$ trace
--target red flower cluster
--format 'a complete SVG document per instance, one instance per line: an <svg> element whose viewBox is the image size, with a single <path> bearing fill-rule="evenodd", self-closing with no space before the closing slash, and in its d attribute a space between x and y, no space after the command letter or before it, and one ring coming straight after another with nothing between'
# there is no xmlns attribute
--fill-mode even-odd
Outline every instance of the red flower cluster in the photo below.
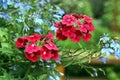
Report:
<svg viewBox="0 0 120 80"><path fill-rule="evenodd" d="M65 14L60 22L57 22L53 25L57 28L58 28L56 32L57 35L55 36L60 40L66 40L68 38L74 42L78 42L82 39L85 41L89 41L91 38L91 34L88 32L92 31L90 32L94 31L94 27L91 21L92 21L92 18L89 17L85 15L80 14L82 15L74 14L66 14L66 16Z"/></svg>
<svg viewBox="0 0 120 80"><path fill-rule="evenodd" d="M19 48L24 48L25 50L25 55L27 59L33 62L36 62L37 61L39 57L44 60L48 60L53 59L54 60L58 60L59 54L58 53L58 49L54 43L54 40L53 35L54 34L50 33L46 36L38 34L34 34L29 36L26 36L18 38L16 42L14 43L16 43L16 47Z"/></svg>

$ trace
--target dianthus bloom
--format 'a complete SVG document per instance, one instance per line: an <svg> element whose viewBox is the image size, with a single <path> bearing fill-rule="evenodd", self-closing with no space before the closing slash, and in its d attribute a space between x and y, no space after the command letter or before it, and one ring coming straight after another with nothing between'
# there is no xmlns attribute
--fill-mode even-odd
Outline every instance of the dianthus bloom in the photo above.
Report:
<svg viewBox="0 0 120 80"><path fill-rule="evenodd" d="M23 48L27 45L25 44L29 41L25 38L27 37L21 37L20 39L19 37L15 43L17 48Z"/></svg>
<svg viewBox="0 0 120 80"><path fill-rule="evenodd" d="M16 43L16 47L19 48L24 48L25 50L25 57L29 60L33 62L35 62L39 60L40 57L42 60L52 60L50 59L54 60L58 60L59 57L58 50L57 46L54 44L54 38L52 33L50 33L47 35L33 34L34 35L26 36L22 37L17 39L15 43Z"/></svg>
<svg viewBox="0 0 120 80"><path fill-rule="evenodd" d="M57 28L58 28L56 32L56 37L60 40L66 40L68 38L74 42L79 42L81 39L85 41L89 41L91 39L92 35L89 33L94 31L94 27L92 23L92 21L93 19L85 15L79 14L81 15L77 14L66 14L66 16L65 14L60 22L57 22L53 25Z"/></svg>

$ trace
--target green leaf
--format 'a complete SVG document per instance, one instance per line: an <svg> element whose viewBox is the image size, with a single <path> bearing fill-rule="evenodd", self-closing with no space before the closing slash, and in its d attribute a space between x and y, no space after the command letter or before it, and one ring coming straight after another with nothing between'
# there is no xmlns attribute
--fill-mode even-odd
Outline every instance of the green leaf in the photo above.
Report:
<svg viewBox="0 0 120 80"><path fill-rule="evenodd" d="M10 47L9 43L1 43L2 48L6 47Z"/></svg>
<svg viewBox="0 0 120 80"><path fill-rule="evenodd" d="M43 74L39 76L38 79L39 80L46 80L46 79L48 75L49 74Z"/></svg>

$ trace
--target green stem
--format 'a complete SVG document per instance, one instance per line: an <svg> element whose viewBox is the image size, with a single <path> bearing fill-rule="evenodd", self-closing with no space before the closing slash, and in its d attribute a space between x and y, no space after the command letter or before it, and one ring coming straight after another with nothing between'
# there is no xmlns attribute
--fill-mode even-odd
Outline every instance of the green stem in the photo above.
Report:
<svg viewBox="0 0 120 80"><path fill-rule="evenodd" d="M29 68L27 70L25 75L22 80L27 80L28 73L30 72L30 65Z"/></svg>
<svg viewBox="0 0 120 80"><path fill-rule="evenodd" d="M0 63L0 67L2 65L6 65L7 63L7 65L11 63L9 62L5 63Z"/></svg>
<svg viewBox="0 0 120 80"><path fill-rule="evenodd" d="M21 9L17 9L15 10L14 10L8 14L12 14L19 11Z"/></svg>

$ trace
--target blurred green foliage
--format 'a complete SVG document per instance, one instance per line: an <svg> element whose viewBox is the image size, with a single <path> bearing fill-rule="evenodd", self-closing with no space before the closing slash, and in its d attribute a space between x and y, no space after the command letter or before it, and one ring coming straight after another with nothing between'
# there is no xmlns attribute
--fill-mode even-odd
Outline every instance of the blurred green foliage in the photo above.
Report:
<svg viewBox="0 0 120 80"><path fill-rule="evenodd" d="M61 6L66 12L67 13L72 13L85 14L91 17L93 16L93 15L90 3L89 4L88 0L70 0L72 1L68 0L62 0L58 2L63 4L60 4L63 6Z"/></svg>
<svg viewBox="0 0 120 80"><path fill-rule="evenodd" d="M105 2L104 5L104 13L102 17L103 23L103 25L110 27L111 26L116 27L120 27L120 8L119 4L120 6L120 1L118 0L109 0ZM117 18L116 19L116 20L113 19ZM115 23L116 26L114 26Z"/></svg>

